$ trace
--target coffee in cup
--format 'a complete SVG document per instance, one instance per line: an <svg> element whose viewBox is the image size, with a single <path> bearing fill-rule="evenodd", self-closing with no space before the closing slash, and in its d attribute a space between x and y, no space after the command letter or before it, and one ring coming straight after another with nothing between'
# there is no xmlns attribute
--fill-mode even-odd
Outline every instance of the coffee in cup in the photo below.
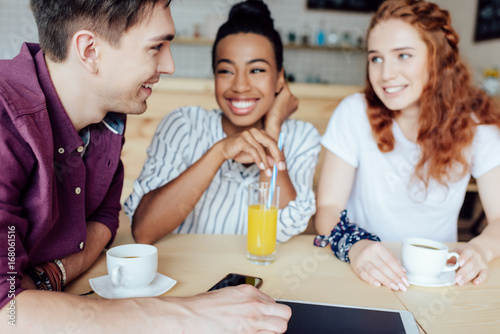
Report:
<svg viewBox="0 0 500 334"><path fill-rule="evenodd" d="M447 246L440 242L423 238L408 238L404 240L402 248L402 259L403 265L409 274L425 279L425 278L432 279L444 272L455 271L459 266L459 254L455 252L450 252ZM456 263L453 265L447 265L448 260L454 257L456 258Z"/></svg>
<svg viewBox="0 0 500 334"><path fill-rule="evenodd" d="M155 277L157 272L158 256L157 248L151 245L141 244L128 244L115 247L108 250L106 254L107 266L108 274L114 287L118 288L135 289L139 289L144 288L150 284Z"/></svg>

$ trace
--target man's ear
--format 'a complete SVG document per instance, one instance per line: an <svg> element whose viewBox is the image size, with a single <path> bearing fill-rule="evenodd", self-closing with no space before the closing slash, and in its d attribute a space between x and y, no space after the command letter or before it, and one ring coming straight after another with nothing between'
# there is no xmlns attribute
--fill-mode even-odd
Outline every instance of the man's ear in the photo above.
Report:
<svg viewBox="0 0 500 334"><path fill-rule="evenodd" d="M284 72L285 74L284 68L282 68L279 73L278 75L278 79L276 85L276 89L275 91L277 95L282 89L286 82Z"/></svg>
<svg viewBox="0 0 500 334"><path fill-rule="evenodd" d="M98 59L99 55L97 47L97 39L95 34L89 31L83 30L78 32L73 36L72 43L72 47L76 56L78 61L90 72L93 74L98 74Z"/></svg>

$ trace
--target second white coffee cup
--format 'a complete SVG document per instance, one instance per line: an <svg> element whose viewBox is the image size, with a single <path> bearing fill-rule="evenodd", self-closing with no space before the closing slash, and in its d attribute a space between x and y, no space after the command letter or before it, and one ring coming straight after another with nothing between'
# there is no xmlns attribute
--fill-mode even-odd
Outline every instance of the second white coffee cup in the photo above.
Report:
<svg viewBox="0 0 500 334"><path fill-rule="evenodd" d="M158 261L158 253L157 248L151 245L141 244L128 244L115 247L108 250L106 254L108 274L115 288L138 289L144 288L150 284L156 276Z"/></svg>
<svg viewBox="0 0 500 334"><path fill-rule="evenodd" d="M408 238L403 241L402 252L402 259L403 265L409 274L421 277L433 278L444 272L455 271L459 266L459 254L455 252L450 252L447 246L440 242L423 238ZM453 257L456 257L456 263L453 265L447 265L447 261Z"/></svg>

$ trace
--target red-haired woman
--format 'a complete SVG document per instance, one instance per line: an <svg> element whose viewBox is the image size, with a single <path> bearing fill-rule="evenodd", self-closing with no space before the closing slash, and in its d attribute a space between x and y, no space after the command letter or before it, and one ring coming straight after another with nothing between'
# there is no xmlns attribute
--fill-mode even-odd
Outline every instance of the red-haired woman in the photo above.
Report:
<svg viewBox="0 0 500 334"><path fill-rule="evenodd" d="M470 72L460 57L457 45L459 38L452 26L448 12L429 2L417 0L389 0L384 2L372 19L367 33L367 82L364 94L355 94L346 98L334 112L322 141L327 152L320 176L315 224L318 234L314 243L320 247L330 244L336 256L351 263L351 267L359 277L370 284L405 291L409 285L407 275L395 255L378 241L401 241L407 237L425 237L444 242L455 242L457 238L457 220L471 175L476 179L488 225L483 232L460 249L459 267L453 280L460 285L470 282L477 284L484 282L488 275L488 262L500 254L500 138L500 115L486 95L472 84Z"/></svg>

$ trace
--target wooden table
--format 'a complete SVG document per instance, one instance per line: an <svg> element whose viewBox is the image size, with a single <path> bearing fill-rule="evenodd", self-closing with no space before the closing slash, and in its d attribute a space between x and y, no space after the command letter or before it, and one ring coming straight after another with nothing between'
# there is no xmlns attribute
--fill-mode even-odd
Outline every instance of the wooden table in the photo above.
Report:
<svg viewBox="0 0 500 334"><path fill-rule="evenodd" d="M250 264L245 258L246 246L246 236L213 235L174 235L164 237L154 245L159 249L158 271L178 281L175 287L168 291L164 296L188 296L204 292L225 275L232 272L262 277L264 281L261 290L274 298L309 301L390 309L407 310L413 313L422 333L500 333L500 259L493 261L490 267L490 276L487 282L477 287L471 284L461 287L428 288L411 286L407 292L394 292L386 288L373 287L360 280L352 271L349 265L336 259L329 248L318 248L313 246L313 235L299 235L285 243L277 245L277 259L272 265L260 266ZM90 291L89 279L107 274L104 253L88 272L67 287L67 292L81 294ZM114 245L133 243L128 222L123 220ZM387 243L390 248L399 253L400 243ZM101 298L94 294L88 298Z"/></svg>

